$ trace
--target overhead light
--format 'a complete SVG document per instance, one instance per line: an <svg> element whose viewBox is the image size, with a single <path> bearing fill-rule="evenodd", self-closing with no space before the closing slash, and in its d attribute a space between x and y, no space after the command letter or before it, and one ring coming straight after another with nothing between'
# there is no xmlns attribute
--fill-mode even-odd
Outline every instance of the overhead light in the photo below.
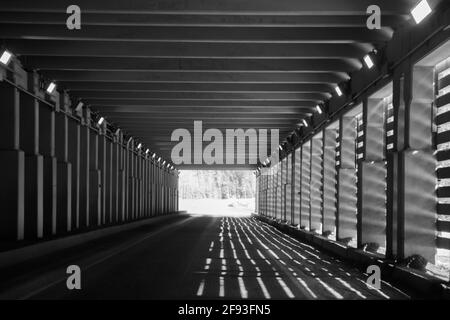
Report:
<svg viewBox="0 0 450 320"><path fill-rule="evenodd" d="M161 157L159 157L157 161L160 162L161 161Z"/></svg>
<svg viewBox="0 0 450 320"><path fill-rule="evenodd" d="M165 159L162 164L163 165L165 165L166 161Z"/></svg>
<svg viewBox="0 0 450 320"><path fill-rule="evenodd" d="M363 59L368 69L371 69L374 65L374 64L369 54L367 54Z"/></svg>
<svg viewBox="0 0 450 320"><path fill-rule="evenodd" d="M81 111L83 106L84 106L84 103L80 101L79 101L75 109L76 112L80 112Z"/></svg>
<svg viewBox="0 0 450 320"><path fill-rule="evenodd" d="M5 65L7 65L9 63L12 56L12 55L9 51L5 50L2 54L0 58L0 62Z"/></svg>
<svg viewBox="0 0 450 320"><path fill-rule="evenodd" d="M308 122L304 119L302 119L302 122L305 127L308 127Z"/></svg>
<svg viewBox="0 0 450 320"><path fill-rule="evenodd" d="M279 150L282 151L283 149L283 148L280 144L279 146Z"/></svg>
<svg viewBox="0 0 450 320"><path fill-rule="evenodd" d="M138 150L141 149L142 145L142 143L139 143L137 147Z"/></svg>
<svg viewBox="0 0 450 320"><path fill-rule="evenodd" d="M145 154L148 154L150 151L148 148L145 152Z"/></svg>
<svg viewBox="0 0 450 320"><path fill-rule="evenodd" d="M121 129L119 128L115 131L115 135L118 135L120 133Z"/></svg>
<svg viewBox="0 0 450 320"><path fill-rule="evenodd" d="M339 86L337 86L336 85L335 90L338 95L338 96L342 96L342 92Z"/></svg>
<svg viewBox="0 0 450 320"><path fill-rule="evenodd" d="M104 121L105 120L104 117L101 117L98 121L98 125L101 125Z"/></svg>
<svg viewBox="0 0 450 320"><path fill-rule="evenodd" d="M56 84L53 82L51 82L48 86L46 90L47 92L47 93L51 94L55 89L56 88Z"/></svg>
<svg viewBox="0 0 450 320"><path fill-rule="evenodd" d="M426 0L422 0L415 8L411 10L411 13L417 25L418 24L425 18L425 17L429 15L432 11L427 1Z"/></svg>
<svg viewBox="0 0 450 320"><path fill-rule="evenodd" d="M170 163L168 163L167 166L167 168L170 168Z"/></svg>
<svg viewBox="0 0 450 320"><path fill-rule="evenodd" d="M156 154L154 152L152 155L152 158L155 158Z"/></svg>
<svg viewBox="0 0 450 320"><path fill-rule="evenodd" d="M322 114L322 110L320 106L321 105L316 105L316 109L319 114Z"/></svg>

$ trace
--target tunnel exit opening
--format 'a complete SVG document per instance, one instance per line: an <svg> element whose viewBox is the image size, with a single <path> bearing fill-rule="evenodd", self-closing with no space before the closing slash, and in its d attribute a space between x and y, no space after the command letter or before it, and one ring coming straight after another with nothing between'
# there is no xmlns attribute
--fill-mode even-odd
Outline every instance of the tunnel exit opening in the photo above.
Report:
<svg viewBox="0 0 450 320"><path fill-rule="evenodd" d="M255 211L255 178L251 171L243 170L181 170L179 178L179 200L180 210L184 210L191 214L238 216L248 216Z"/></svg>

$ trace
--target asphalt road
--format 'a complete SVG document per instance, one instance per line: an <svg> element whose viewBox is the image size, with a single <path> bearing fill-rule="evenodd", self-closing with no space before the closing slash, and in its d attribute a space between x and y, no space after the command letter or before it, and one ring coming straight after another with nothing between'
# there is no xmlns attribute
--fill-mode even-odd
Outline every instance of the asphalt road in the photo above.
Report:
<svg viewBox="0 0 450 320"><path fill-rule="evenodd" d="M380 290L371 289L366 283L367 275L282 233L277 230L250 217L228 217L183 215L164 222L102 239L71 250L35 265L31 271L17 269L3 275L3 288L0 292L0 298L29 299L239 299L402 299L409 297L384 281ZM81 270L81 290L68 290L66 284L66 267L71 264L78 265Z"/></svg>

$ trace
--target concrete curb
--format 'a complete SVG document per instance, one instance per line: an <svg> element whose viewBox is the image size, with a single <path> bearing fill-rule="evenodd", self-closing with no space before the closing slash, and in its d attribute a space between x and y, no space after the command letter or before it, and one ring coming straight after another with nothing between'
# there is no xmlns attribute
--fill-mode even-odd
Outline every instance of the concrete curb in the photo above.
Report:
<svg viewBox="0 0 450 320"><path fill-rule="evenodd" d="M146 225L152 224L171 217L176 214L186 213L186 211L179 211L173 213L167 214L163 216L159 216L122 224L103 228L61 238L34 244L4 252L0 252L0 268L5 268L9 267L50 254L98 239L103 237L134 229Z"/></svg>

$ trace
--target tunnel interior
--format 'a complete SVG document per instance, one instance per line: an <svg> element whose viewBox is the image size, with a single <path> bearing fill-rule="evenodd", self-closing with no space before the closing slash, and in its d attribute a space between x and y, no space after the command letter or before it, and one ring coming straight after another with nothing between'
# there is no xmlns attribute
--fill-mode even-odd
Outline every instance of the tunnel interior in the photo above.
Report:
<svg viewBox="0 0 450 320"><path fill-rule="evenodd" d="M153 0L119 1L103 0L53 1L1 0L0 9L0 265L1 298L76 298L311 299L404 299L429 296L448 299L450 275L450 2L442 0L342 0L256 0ZM71 259L90 270L89 290L66 292L61 278L48 287L25 292L39 270L50 278ZM367 287L368 267L381 269L383 289ZM199 195L211 199L200 209L195 202ZM146 279L144 268L156 273ZM129 275L114 283L125 270ZM239 172L229 179L225 172Z"/></svg>

